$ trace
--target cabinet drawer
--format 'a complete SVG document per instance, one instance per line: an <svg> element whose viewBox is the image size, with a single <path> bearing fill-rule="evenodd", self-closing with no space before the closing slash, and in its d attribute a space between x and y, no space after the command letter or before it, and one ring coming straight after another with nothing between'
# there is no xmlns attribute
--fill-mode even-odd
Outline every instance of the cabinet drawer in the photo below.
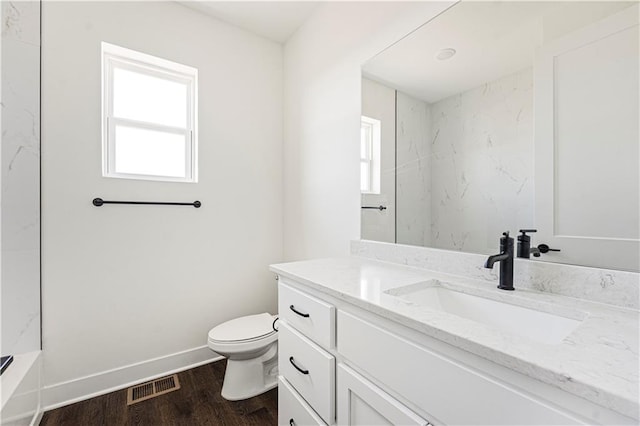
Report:
<svg viewBox="0 0 640 426"><path fill-rule="evenodd" d="M296 426L311 425L326 426L326 424L313 410L285 379L281 375L278 379L278 426Z"/></svg>
<svg viewBox="0 0 640 426"><path fill-rule="evenodd" d="M309 404L320 416L326 422L331 424L335 415L335 358L291 327L284 320L279 326L279 372Z"/></svg>
<svg viewBox="0 0 640 426"><path fill-rule="evenodd" d="M325 348L333 348L335 344L335 307L323 301L291 287L286 284L286 279L282 279L279 286L279 316L286 319L288 323L309 338Z"/></svg>
<svg viewBox="0 0 640 426"><path fill-rule="evenodd" d="M434 422L445 424L533 425L552 424L572 425L585 423L566 413L562 412L545 402L534 398L489 376L440 355L341 310L338 315L338 351L345 357L391 390L422 409L431 416ZM466 401L464 407L460 407L460 401Z"/></svg>

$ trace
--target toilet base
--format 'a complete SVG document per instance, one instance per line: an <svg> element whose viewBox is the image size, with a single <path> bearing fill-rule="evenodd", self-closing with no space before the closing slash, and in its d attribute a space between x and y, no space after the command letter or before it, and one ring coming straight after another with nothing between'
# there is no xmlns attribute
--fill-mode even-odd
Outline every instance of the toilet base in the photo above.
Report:
<svg viewBox="0 0 640 426"><path fill-rule="evenodd" d="M261 356L253 359L239 360L228 359L221 394L223 398L232 401L247 399L261 394L277 386L277 378L278 374L277 361L277 343L275 343Z"/></svg>

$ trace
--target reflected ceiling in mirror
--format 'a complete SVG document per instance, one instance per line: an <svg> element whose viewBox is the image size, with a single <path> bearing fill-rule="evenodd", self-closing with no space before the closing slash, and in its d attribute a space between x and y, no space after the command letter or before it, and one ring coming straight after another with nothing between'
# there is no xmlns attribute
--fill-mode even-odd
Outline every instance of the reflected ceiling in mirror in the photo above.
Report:
<svg viewBox="0 0 640 426"><path fill-rule="evenodd" d="M387 207L383 210L362 208L361 237L367 239L487 254L497 253L500 234L509 229L514 237L518 229L537 228L539 232L531 234L532 248L544 243L561 251L543 253L537 260L632 270L639 270L638 97L638 4L627 2L460 2L363 64L362 116L381 121L380 141L367 143L381 150L369 160L379 168L379 191L362 193L362 207ZM602 256L603 251L624 252L626 256ZM620 215L614 221L604 208L608 206Z"/></svg>

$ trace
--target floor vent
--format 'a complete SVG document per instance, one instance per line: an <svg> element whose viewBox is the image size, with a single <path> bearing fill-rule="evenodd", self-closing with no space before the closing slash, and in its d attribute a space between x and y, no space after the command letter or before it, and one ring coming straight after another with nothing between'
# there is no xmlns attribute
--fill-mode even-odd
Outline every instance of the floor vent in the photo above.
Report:
<svg viewBox="0 0 640 426"><path fill-rule="evenodd" d="M178 377L175 373L174 375L165 377L138 385L129 388L127 392L127 405L131 405L164 394L180 389Z"/></svg>

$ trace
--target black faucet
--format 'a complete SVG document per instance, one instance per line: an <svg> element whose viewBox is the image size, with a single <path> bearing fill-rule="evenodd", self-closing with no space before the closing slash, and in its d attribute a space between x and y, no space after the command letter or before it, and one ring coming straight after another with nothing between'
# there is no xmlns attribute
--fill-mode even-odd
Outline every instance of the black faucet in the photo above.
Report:
<svg viewBox="0 0 640 426"><path fill-rule="evenodd" d="M526 233L533 233L538 231L535 229L522 229L518 231L522 234L517 236L517 258L525 258L529 259L531 254L535 257L540 257L540 250L537 248L531 248L531 237Z"/></svg>
<svg viewBox="0 0 640 426"><path fill-rule="evenodd" d="M492 269L495 262L500 262L500 272L498 288L504 290L514 290L513 283L514 246L514 242L513 238L509 237L509 231L505 231L500 239L500 254L489 256L484 265L485 268Z"/></svg>

